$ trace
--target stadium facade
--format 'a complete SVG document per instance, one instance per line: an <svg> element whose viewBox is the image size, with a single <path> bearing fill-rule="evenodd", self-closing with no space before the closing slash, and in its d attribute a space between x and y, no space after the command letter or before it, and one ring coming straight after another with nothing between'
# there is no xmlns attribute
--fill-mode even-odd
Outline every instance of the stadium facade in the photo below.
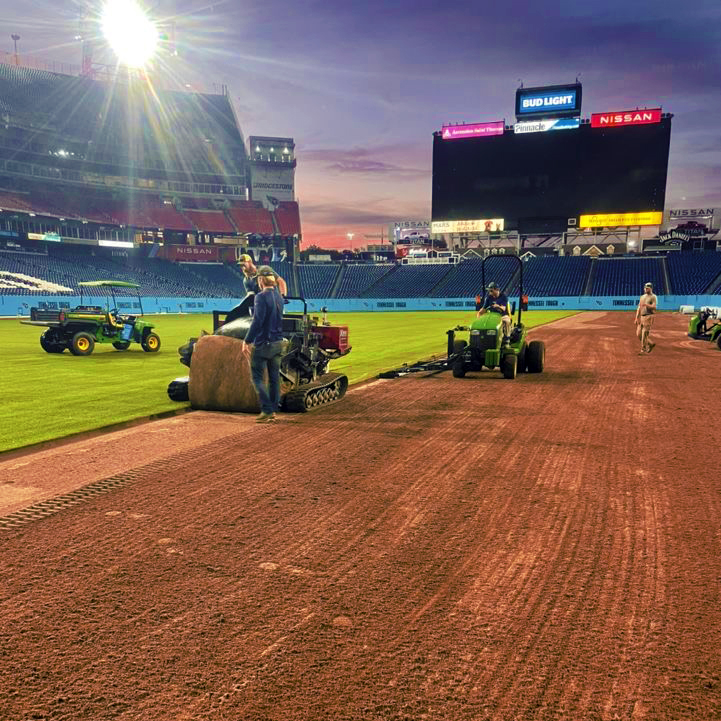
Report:
<svg viewBox="0 0 721 721"><path fill-rule="evenodd" d="M140 283L148 310L161 312L225 310L242 296L242 279L234 262L240 252L250 252L258 263L270 263L287 281L291 294L309 298L311 309L387 311L472 308L481 289L480 257L518 252L526 262L524 276L530 307L623 308L633 304L645 281L653 282L664 308L721 296L721 253L715 252L720 213L714 208L664 209L671 116L660 112L609 112L580 121L581 86L527 89L517 95L518 124L510 127L502 121L445 127L434 136L433 218L396 222L391 229L397 252L389 257L378 247L342 262L300 263L297 253L302 230L294 183L296 163L293 138L252 135L247 146L227 91L211 94L161 90L139 78L112 85L94 79L0 63L0 316L27 315L30 305L68 307L78 300L80 281L109 278ZM499 258L493 277L509 294L517 291L518 279ZM633 245L628 229L649 222L658 224L655 236ZM127 297L118 304L123 311L135 306Z"/></svg>

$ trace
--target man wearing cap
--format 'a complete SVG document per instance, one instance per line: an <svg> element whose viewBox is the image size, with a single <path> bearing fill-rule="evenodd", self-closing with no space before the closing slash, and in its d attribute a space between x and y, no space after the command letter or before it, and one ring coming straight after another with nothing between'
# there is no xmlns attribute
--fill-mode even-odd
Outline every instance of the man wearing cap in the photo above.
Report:
<svg viewBox="0 0 721 721"><path fill-rule="evenodd" d="M636 311L635 322L637 329L637 335L641 343L641 349L639 355L651 352L655 346L655 343L650 342L650 334L653 323L654 316L657 309L657 298L653 291L652 284L649 282L644 285L644 295L641 296L639 304Z"/></svg>
<svg viewBox="0 0 721 721"><path fill-rule="evenodd" d="M258 275L259 292L253 295L254 303L254 310L252 322L245 336L242 348L245 354L250 353L250 361L251 377L257 393L262 413L257 419L258 423L273 422L280 402L280 370L283 347L282 325L283 309L283 301L277 289L275 276L270 273L263 273L261 268ZM267 372L267 386L264 378Z"/></svg>
<svg viewBox="0 0 721 721"><path fill-rule="evenodd" d="M512 320L509 313L509 307L507 295L501 293L500 289L495 282L490 282L486 289L487 294L482 307L477 313L477 318L488 312L497 313L501 315L504 336L508 337L510 334Z"/></svg>
<svg viewBox="0 0 721 721"><path fill-rule="evenodd" d="M238 259L238 263L244 275L244 287L246 291L246 295L255 294L260 292L258 281L259 270L255 265L251 256L247 254L242 254ZM287 296L287 286L283 279L268 266L261 266L262 270L270 272L276 279L278 288L282 296Z"/></svg>

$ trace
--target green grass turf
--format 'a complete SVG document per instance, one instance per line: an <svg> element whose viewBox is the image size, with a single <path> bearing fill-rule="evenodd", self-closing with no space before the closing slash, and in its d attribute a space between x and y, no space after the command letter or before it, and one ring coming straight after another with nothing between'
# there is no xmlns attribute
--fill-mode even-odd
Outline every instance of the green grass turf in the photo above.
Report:
<svg viewBox="0 0 721 721"><path fill-rule="evenodd" d="M40 328L22 325L16 320L0 320L0 344L4 361L0 381L0 452L181 408L185 405L170 401L166 392L168 384L175 377L187 375L187 369L179 363L177 348L203 328L212 331L212 317L208 315L153 316L162 345L159 353L147 354L135 343L127 352L118 352L109 344L97 344L92 356L74 357L67 350L62 354L46 354L39 345ZM466 311L443 311L439 312L359 313L330 314L330 322L348 325L353 350L348 356L331 364L332 370L347 373L351 384L376 376L380 371L444 353L446 342L445 331L456 325L469 323L474 314ZM532 327L575 313L558 311L531 311L524 315L525 324Z"/></svg>

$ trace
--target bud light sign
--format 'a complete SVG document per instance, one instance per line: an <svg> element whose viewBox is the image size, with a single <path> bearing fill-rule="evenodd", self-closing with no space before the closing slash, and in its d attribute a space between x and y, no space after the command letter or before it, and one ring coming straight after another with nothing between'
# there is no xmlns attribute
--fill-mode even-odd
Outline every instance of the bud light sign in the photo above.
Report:
<svg viewBox="0 0 721 721"><path fill-rule="evenodd" d="M529 117L561 117L569 115L579 115L581 107L581 84L576 84L565 86L555 86L543 88L534 88L518 89L516 96L516 118Z"/></svg>

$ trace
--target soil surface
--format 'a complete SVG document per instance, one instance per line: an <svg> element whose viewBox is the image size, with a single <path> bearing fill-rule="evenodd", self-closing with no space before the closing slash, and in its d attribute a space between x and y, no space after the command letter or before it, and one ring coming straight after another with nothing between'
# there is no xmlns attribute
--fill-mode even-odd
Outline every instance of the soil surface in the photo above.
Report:
<svg viewBox="0 0 721 721"><path fill-rule="evenodd" d="M721 350L685 337L686 318L663 314L655 320L656 349L640 357L629 313L587 313L536 329L531 336L547 343L546 372L505 381L498 373L417 375L365 385L327 409L258 427L247 417L192 413L0 462L0 495L6 526L0 525L0 720L36 719L157 721L210 720L511 720L720 719L721 711L721 470L713 451L721 432L717 389ZM101 492L75 496L75 505L26 507L100 480Z"/></svg>

